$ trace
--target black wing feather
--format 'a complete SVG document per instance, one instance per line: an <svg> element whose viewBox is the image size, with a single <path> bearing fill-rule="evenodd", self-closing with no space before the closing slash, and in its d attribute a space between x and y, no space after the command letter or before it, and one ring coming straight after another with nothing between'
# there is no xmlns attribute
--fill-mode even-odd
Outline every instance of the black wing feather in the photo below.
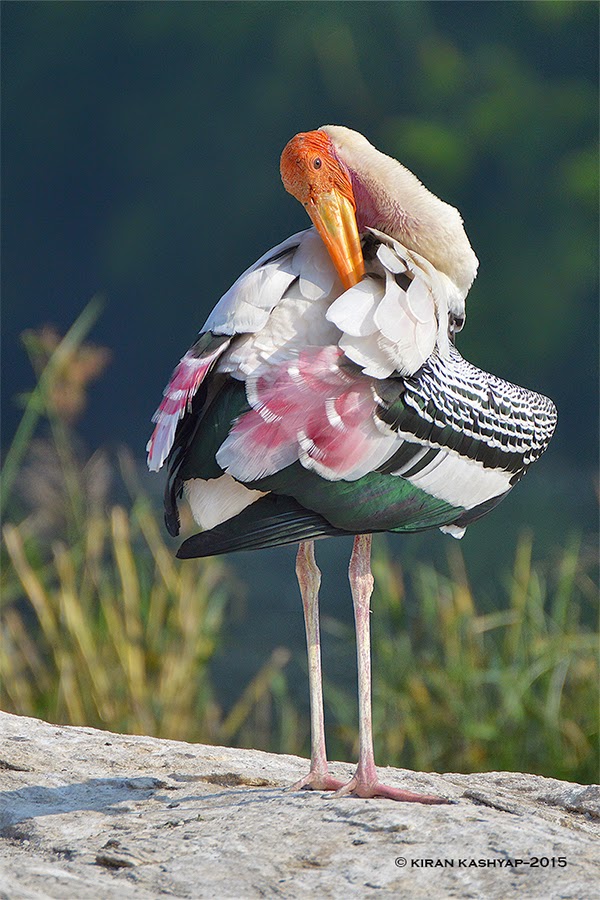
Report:
<svg viewBox="0 0 600 900"><path fill-rule="evenodd" d="M177 557L182 559L211 556L239 550L259 549L295 543L320 537L352 534L342 529L336 528L320 515L308 510L290 497L269 494L245 509L235 517L209 530L196 534L184 541L177 553Z"/></svg>

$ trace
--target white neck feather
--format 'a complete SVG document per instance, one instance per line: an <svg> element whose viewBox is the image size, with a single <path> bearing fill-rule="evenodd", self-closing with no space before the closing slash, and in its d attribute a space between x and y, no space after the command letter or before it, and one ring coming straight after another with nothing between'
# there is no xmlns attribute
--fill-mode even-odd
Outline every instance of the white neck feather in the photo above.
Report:
<svg viewBox="0 0 600 900"><path fill-rule="evenodd" d="M431 262L435 268L451 279L462 296L466 295L476 275L478 260L470 245L458 210L436 197L418 179L415 175L394 159L380 152L359 133L342 126L325 125L321 127L330 137L340 158L347 166L351 173L356 202L359 228L369 226L384 232Z"/></svg>

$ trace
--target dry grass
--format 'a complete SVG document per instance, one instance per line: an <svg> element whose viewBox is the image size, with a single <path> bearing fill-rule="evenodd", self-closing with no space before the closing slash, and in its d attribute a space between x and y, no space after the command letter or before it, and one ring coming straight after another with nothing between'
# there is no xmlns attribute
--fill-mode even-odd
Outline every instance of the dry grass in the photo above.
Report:
<svg viewBox="0 0 600 900"><path fill-rule="evenodd" d="M23 339L39 380L26 399L22 423L6 455L2 473L2 502L7 512L3 529L0 616L0 685L3 709L60 723L80 724L181 739L210 741L247 739L255 727L259 735L278 733L274 723L289 719L287 695L281 673L289 659L288 651L277 649L226 716L217 705L209 668L222 636L224 613L234 588L224 563L211 559L177 563L172 547L164 541L162 521L137 481L132 455L123 451L115 467L101 451L83 462L72 423L82 408L86 385L100 368L83 364L108 358L104 351L83 342L99 311L99 302L92 301L62 340L54 331L27 332ZM114 492L128 498L120 504L110 502ZM36 440L36 429L46 436Z"/></svg>
<svg viewBox="0 0 600 900"><path fill-rule="evenodd" d="M387 556L382 541L375 564L376 590L373 602L374 728L378 762L424 770L469 772L499 770L525 771L578 781L598 780L598 635L590 624L598 609L597 554L574 539L549 562L532 564L532 535L523 534L516 548L512 573L508 573L497 611L483 614L471 588L460 549L453 546L446 574L421 563L408 577ZM345 756L356 752L355 723L356 709L350 693L329 686L329 698Z"/></svg>

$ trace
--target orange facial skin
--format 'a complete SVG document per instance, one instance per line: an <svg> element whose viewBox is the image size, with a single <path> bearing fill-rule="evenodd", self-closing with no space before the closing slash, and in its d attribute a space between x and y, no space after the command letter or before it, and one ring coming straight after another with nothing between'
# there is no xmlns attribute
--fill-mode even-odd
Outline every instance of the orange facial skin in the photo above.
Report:
<svg viewBox="0 0 600 900"><path fill-rule="evenodd" d="M356 219L356 206L349 173L336 156L331 140L325 132L317 130L298 134L284 147L280 164L281 177L286 190L302 203L325 244L344 287L348 289L360 281L365 272L364 263Z"/></svg>

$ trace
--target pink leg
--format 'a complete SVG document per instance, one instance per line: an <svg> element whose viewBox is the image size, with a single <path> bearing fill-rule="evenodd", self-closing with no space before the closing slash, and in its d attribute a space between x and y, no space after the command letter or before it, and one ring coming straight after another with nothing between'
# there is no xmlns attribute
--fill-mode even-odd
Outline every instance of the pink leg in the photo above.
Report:
<svg viewBox="0 0 600 900"><path fill-rule="evenodd" d="M351 780L337 792L336 797L351 794L364 798L382 797L399 801L437 804L449 802L444 799L429 795L421 795L381 784L378 780L374 759L372 728L370 638L370 600L374 584L370 563L372 535L358 535L355 539L349 569L349 576L353 599L356 629L358 670L359 732L359 759L356 771Z"/></svg>
<svg viewBox="0 0 600 900"><path fill-rule="evenodd" d="M296 791L302 788L312 788L318 790L338 790L344 783L329 776L326 749L323 704L319 617L319 589L322 575L316 564L314 553L314 541L307 541L299 544L296 563L296 571L302 597L306 633L307 645L311 723L311 764L309 773L289 788Z"/></svg>

